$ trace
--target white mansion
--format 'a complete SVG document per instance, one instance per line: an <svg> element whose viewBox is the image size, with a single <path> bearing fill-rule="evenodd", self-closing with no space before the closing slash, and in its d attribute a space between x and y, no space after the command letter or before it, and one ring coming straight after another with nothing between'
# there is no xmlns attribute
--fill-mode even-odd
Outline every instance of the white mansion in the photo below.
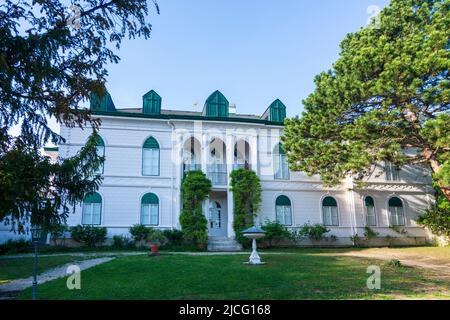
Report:
<svg viewBox="0 0 450 320"><path fill-rule="evenodd" d="M319 177L290 171L280 140L287 109L280 100L276 100L260 115L237 114L235 105L230 105L222 93L216 91L207 99L202 112L166 110L161 108L161 97L153 90L143 96L142 108L116 109L109 95L102 99L92 99L91 106L92 113L102 120L98 150L106 158L102 171L104 181L97 193L85 198L84 202L68 220L68 225L89 224L107 227L109 237L118 234L127 235L129 226L140 223L158 228L179 228L180 200L180 186L185 171L202 169L214 184L210 196L203 206L208 221L209 237L212 242L220 240L225 247L233 242L233 194L230 190L229 175L233 169L246 166L255 171L260 178L262 186L262 204L256 223L261 224L268 220L276 220L292 229L307 223L320 223L326 225L337 238L336 245L351 244L350 238L356 234L363 238L364 226L369 226L382 237L389 235L411 244L424 243L428 232L416 225L415 220L432 202L434 198L428 171L420 167L404 167L399 170L386 163L378 166L363 188L358 189L350 178L333 188L324 188ZM67 143L59 145L59 157L73 156L86 142L90 133L89 129L70 128L62 126L60 131Z"/></svg>

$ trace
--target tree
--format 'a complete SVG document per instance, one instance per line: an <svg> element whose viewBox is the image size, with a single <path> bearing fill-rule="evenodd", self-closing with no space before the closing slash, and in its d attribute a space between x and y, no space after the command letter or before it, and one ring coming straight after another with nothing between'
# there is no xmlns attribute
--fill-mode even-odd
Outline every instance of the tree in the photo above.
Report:
<svg viewBox="0 0 450 320"><path fill-rule="evenodd" d="M193 242L197 246L203 248L207 242L207 221L205 216L202 211L202 202L208 197L212 187L211 182L202 171L191 171L187 173L182 182L181 188L182 204L182 210L180 216L180 223L186 240Z"/></svg>
<svg viewBox="0 0 450 320"><path fill-rule="evenodd" d="M356 179L369 176L374 164L381 161L389 161L395 165L416 164L428 165L445 197L450 200L450 119L449 112L450 91L449 80L450 60L449 41L450 27L449 0L392 0L389 6L382 10L377 21L355 33L348 34L341 44L340 58L334 63L332 70L319 74L315 79L316 89L304 102L305 110L301 117L286 120L286 129L282 140L292 169L306 172L311 175L320 174L325 185L336 185L348 174L353 174ZM405 149L415 150L414 156L407 156Z"/></svg>
<svg viewBox="0 0 450 320"><path fill-rule="evenodd" d="M64 224L69 213L75 210L75 205L87 194L96 191L102 180L101 176L96 174L99 164L103 162L103 157L97 156L96 149L98 135L94 133L89 139L86 145L73 157L61 160L57 163L51 163L49 158L41 155L31 146L26 145L19 137L6 151L0 154L0 183L2 187L0 193L0 219L11 226L11 230L21 233L26 232L25 227L28 222L49 228L55 225Z"/></svg>
<svg viewBox="0 0 450 320"><path fill-rule="evenodd" d="M101 97L106 93L104 82L108 73L106 67L108 63L116 63L120 60L113 48L119 49L123 38L150 37L151 25L145 20L149 10L146 0L71 0L72 7L66 8L67 1L48 0L32 1L16 0L4 0L0 5L0 163L0 219L6 214L12 225L17 225L20 233L24 230L21 226L30 215L40 219L44 212L55 220L64 220L68 213L67 205L74 205L83 199L85 192L97 189L101 179L94 174L102 159L96 155L93 142L101 120L92 117L89 111L80 106L94 94ZM49 127L47 120L53 116L58 123L71 127L91 127L94 133L92 140L80 153L71 159L61 160L60 164L51 164L39 154L39 149L50 141L56 144L65 142L63 138ZM19 136L12 136L10 128L20 125ZM16 184L16 177L21 182ZM158 5L154 3L159 13Z"/></svg>
<svg viewBox="0 0 450 320"><path fill-rule="evenodd" d="M250 243L242 235L243 230L254 225L254 220L260 208L261 200L261 192L262 192L260 180L254 171L243 168L235 170L230 175L231 181L230 183L233 194L234 208L234 214L233 227L236 234L236 238L240 243L245 244Z"/></svg>

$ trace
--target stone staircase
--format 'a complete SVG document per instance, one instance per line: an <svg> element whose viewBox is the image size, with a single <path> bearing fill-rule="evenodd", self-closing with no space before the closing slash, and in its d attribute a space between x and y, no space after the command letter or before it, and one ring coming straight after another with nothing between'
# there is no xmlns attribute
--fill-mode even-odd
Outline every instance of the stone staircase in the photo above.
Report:
<svg viewBox="0 0 450 320"><path fill-rule="evenodd" d="M233 238L221 237L209 237L207 247L208 251L220 251L227 252L238 251L242 250L242 246L234 239Z"/></svg>

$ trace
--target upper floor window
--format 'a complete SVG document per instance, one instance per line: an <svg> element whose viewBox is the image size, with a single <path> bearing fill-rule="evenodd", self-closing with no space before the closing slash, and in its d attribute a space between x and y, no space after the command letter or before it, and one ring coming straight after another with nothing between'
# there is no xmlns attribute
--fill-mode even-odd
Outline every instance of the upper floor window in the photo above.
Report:
<svg viewBox="0 0 450 320"><path fill-rule="evenodd" d="M388 161L385 161L385 176L387 181L399 181L400 179L400 169L398 166L394 165Z"/></svg>
<svg viewBox="0 0 450 320"><path fill-rule="evenodd" d="M146 225L158 225L159 223L159 200L157 196L155 194L151 193L147 193L142 197L141 204L141 224Z"/></svg>
<svg viewBox="0 0 450 320"><path fill-rule="evenodd" d="M325 226L339 226L338 211L337 203L335 199L332 197L328 196L323 199L322 204L323 222Z"/></svg>
<svg viewBox="0 0 450 320"><path fill-rule="evenodd" d="M276 221L279 223L283 225L290 226L292 225L292 213L291 202L289 198L286 196L282 195L276 198Z"/></svg>
<svg viewBox="0 0 450 320"><path fill-rule="evenodd" d="M405 218L403 204L401 200L397 197L393 197L389 199L388 205L389 209L390 225L393 226L404 226L405 224Z"/></svg>
<svg viewBox="0 0 450 320"><path fill-rule="evenodd" d="M158 143L153 137L149 137L145 142L143 146L142 157L142 174L148 176L158 176L160 171L160 148Z"/></svg>
<svg viewBox="0 0 450 320"><path fill-rule="evenodd" d="M364 199L365 208L366 220L366 225L369 226L376 226L376 220L375 209L374 200L372 197L368 196Z"/></svg>
<svg viewBox="0 0 450 320"><path fill-rule="evenodd" d="M96 149L97 151L97 155L101 157L104 157L105 155L105 144L103 139L99 136L98 136ZM104 172L104 163L101 163L96 173L99 174L103 174Z"/></svg>
<svg viewBox="0 0 450 320"><path fill-rule="evenodd" d="M82 216L82 224L87 225L100 225L101 223L102 198L100 194L95 192L90 194L86 195L83 201Z"/></svg>
<svg viewBox="0 0 450 320"><path fill-rule="evenodd" d="M283 149L282 145L280 142L275 148L273 157L274 167L274 173L275 173L274 177L275 179L284 180L289 180L289 169L288 165L287 156Z"/></svg>

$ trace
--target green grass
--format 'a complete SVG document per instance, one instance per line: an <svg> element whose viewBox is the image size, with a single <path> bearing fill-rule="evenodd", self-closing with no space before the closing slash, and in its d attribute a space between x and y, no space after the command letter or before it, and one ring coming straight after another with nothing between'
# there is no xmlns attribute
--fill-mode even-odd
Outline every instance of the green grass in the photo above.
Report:
<svg viewBox="0 0 450 320"><path fill-rule="evenodd" d="M307 250L293 254L271 255L262 255L267 265L257 266L250 266L242 264L248 256L196 256L174 255L119 257L112 261L81 272L81 290L67 290L65 279L59 279L39 286L39 295L41 299L355 299L450 298L450 280L438 276L431 271L402 267L398 268L392 267L381 261L328 255L323 255L321 250ZM366 270L369 265L379 265L382 271L381 290L369 290L366 286L367 275ZM27 289L19 295L19 299L29 299L31 290Z"/></svg>
<svg viewBox="0 0 450 320"><path fill-rule="evenodd" d="M0 259L0 284L8 282L15 279L25 278L29 277L33 275L34 262L34 258L30 257L24 258L16 258ZM46 270L59 266L63 265L72 261L85 259L80 257L66 256L56 256L52 257L39 257L38 262L38 274Z"/></svg>

